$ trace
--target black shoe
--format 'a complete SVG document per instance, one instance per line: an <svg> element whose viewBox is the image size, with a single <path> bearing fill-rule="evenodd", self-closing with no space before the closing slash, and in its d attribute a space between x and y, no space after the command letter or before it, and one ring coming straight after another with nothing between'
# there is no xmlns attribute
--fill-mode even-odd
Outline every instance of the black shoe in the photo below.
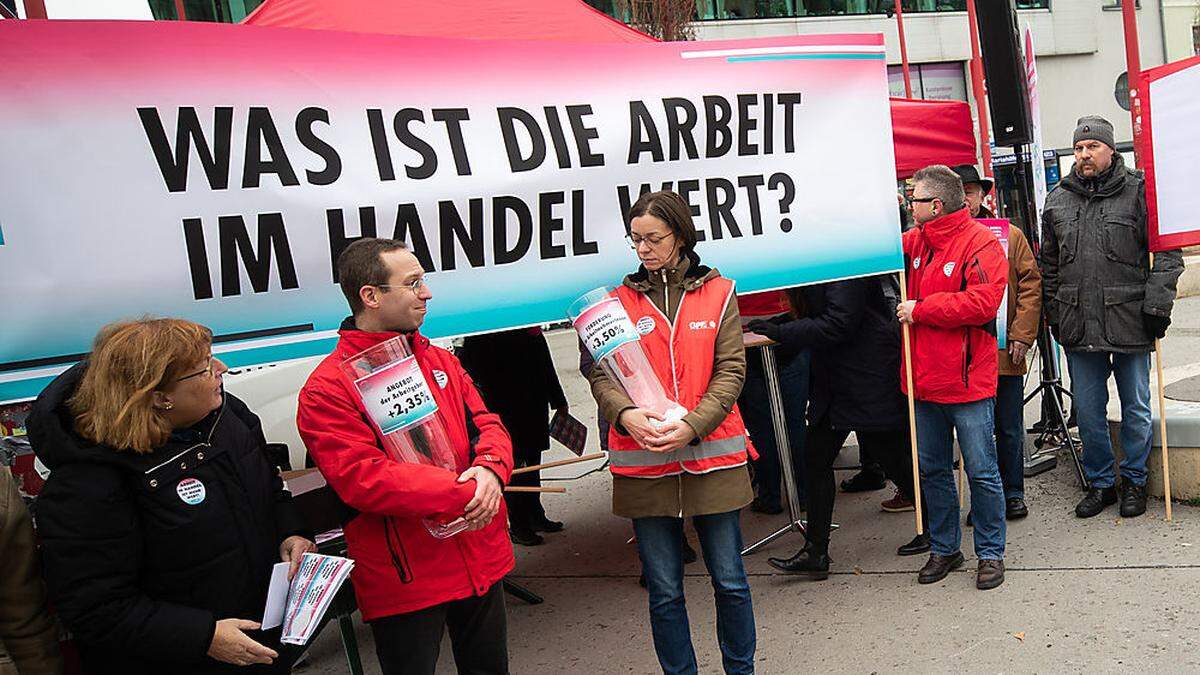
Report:
<svg viewBox="0 0 1200 675"><path fill-rule="evenodd" d="M811 580L826 580L829 576L830 558L823 549L808 544L793 556L787 559L779 558L768 558L768 563L776 569L789 574L806 574Z"/></svg>
<svg viewBox="0 0 1200 675"><path fill-rule="evenodd" d="M527 546L536 546L544 543L544 539L531 529L521 528L514 528L510 530L510 539L512 543Z"/></svg>
<svg viewBox="0 0 1200 675"><path fill-rule="evenodd" d="M871 471L860 471L849 479L841 481L840 485L843 492L851 493L873 491L883 489L886 484L886 479L882 476Z"/></svg>
<svg viewBox="0 0 1200 675"><path fill-rule="evenodd" d="M684 564L690 564L696 562L698 558L697 552L694 549L685 538L682 542L682 559Z"/></svg>
<svg viewBox="0 0 1200 675"><path fill-rule="evenodd" d="M929 534L925 533L916 536L909 542L897 548L897 555L902 556L907 556L916 555L929 552L931 547Z"/></svg>
<svg viewBox="0 0 1200 675"><path fill-rule="evenodd" d="M777 502L766 502L757 496L750 505L750 510L754 512L769 515L777 515L783 513L783 507Z"/></svg>
<svg viewBox="0 0 1200 675"><path fill-rule="evenodd" d="M564 528L563 522L551 520L543 516L542 518L534 521L531 528L534 532L553 533L561 532Z"/></svg>
<svg viewBox="0 0 1200 675"><path fill-rule="evenodd" d="M964 558L961 552L957 552L952 555L946 556L931 553L927 562L919 572L918 580L920 584L931 584L942 580L952 571L962 566Z"/></svg>
<svg viewBox="0 0 1200 675"><path fill-rule="evenodd" d="M986 590L996 588L1004 582L1004 576L1005 568L1002 560L984 559L979 559L977 569L977 578L976 585L978 590Z"/></svg>
<svg viewBox="0 0 1200 675"><path fill-rule="evenodd" d="M1023 498L1017 497L1006 499L1006 520L1015 520L1024 518L1028 516L1029 510Z"/></svg>
<svg viewBox="0 0 1200 675"><path fill-rule="evenodd" d="M1089 518L1097 515L1107 506L1114 504L1118 501L1116 489L1114 487L1096 488L1094 487L1089 489L1088 494L1076 505L1075 512L1078 518Z"/></svg>
<svg viewBox="0 0 1200 675"><path fill-rule="evenodd" d="M1124 480L1121 487L1120 504L1120 515L1124 518L1129 518L1142 515L1146 510L1146 490L1145 485L1137 485L1128 480Z"/></svg>

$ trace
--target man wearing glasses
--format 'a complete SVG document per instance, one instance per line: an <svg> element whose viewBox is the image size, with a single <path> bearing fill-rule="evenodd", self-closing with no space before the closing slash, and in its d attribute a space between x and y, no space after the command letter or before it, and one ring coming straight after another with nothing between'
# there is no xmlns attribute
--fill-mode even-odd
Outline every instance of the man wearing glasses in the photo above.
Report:
<svg viewBox="0 0 1200 675"><path fill-rule="evenodd" d="M507 673L506 623L501 580L513 567L513 551L508 539L502 490L513 467L511 441L498 416L490 412L454 355L433 345L419 333L431 295L418 259L398 240L366 238L351 243L337 259L338 278L353 314L343 322L335 351L318 366L299 394L298 429L313 459L333 490L356 513L343 525L348 549L356 564L352 577L360 610L373 631L382 673L435 673L443 633L448 627L459 672ZM461 473L423 464L389 461L361 400L339 368L343 361L398 335L405 336L437 405L437 414L456 453ZM469 530L445 539L432 538L421 521L430 516L464 516Z"/></svg>
<svg viewBox="0 0 1200 675"><path fill-rule="evenodd" d="M946 166L932 165L915 173L911 210L917 226L903 235L909 300L896 307L899 320L911 327L913 387L922 490L927 501L931 554L918 579L920 583L936 583L962 564L960 519L953 467L953 439L957 435L970 486L975 549L978 560L976 587L982 590L998 587L1004 581L1005 506L994 437L994 402L998 378L996 318L1007 284L1007 259L998 238L971 217L960 178Z"/></svg>

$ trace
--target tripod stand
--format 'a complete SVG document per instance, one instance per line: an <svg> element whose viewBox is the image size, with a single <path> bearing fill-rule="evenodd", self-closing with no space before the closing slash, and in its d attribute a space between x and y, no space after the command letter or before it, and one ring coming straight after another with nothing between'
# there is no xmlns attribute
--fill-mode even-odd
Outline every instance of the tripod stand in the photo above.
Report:
<svg viewBox="0 0 1200 675"><path fill-rule="evenodd" d="M1071 392L1062 385L1056 349L1048 330L1043 324L1036 342L1040 364L1039 370L1040 381L1037 387L1024 398L1023 403L1027 404L1041 394L1042 401L1041 429L1033 444L1037 451L1026 456L1024 474L1030 476L1049 470L1056 465L1055 451L1065 446L1070 451L1082 491L1089 488L1079 456L1080 443L1070 432L1068 418L1063 406L1063 396L1073 400Z"/></svg>

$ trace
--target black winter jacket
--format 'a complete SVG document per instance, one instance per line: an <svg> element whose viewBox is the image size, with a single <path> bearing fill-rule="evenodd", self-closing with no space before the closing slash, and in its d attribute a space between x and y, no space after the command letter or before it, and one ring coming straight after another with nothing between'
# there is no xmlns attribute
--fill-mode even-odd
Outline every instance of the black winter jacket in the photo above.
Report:
<svg viewBox="0 0 1200 675"><path fill-rule="evenodd" d="M810 394L808 412L810 422L815 423L828 413L832 428L861 431L885 431L907 428L905 403L900 387L900 343L899 326L883 290L884 277L870 277L808 286L799 291L803 296L806 316L781 323L781 343L785 346L812 349Z"/></svg>
<svg viewBox="0 0 1200 675"><path fill-rule="evenodd" d="M165 445L145 455L98 446L76 434L66 403L81 381L85 366L81 363L55 379L36 401L27 424L33 449L52 473L37 501L38 527L42 543L45 575L54 607L74 636L88 674L181 673L218 673L235 668L206 657L217 619L235 618L261 620L272 565L279 561L279 545L288 535L306 534L275 469L268 463L260 420L240 400L226 393L224 405L195 427L175 433ZM250 633L252 638L267 642L260 633ZM264 667L236 672L267 672Z"/></svg>
<svg viewBox="0 0 1200 675"><path fill-rule="evenodd" d="M1094 179L1085 179L1072 171L1047 197L1043 216L1040 258L1045 315L1060 343L1068 350L1137 353L1152 351L1155 342L1143 325L1143 314L1169 318L1183 266L1181 250L1156 252L1153 268L1149 265L1145 184L1143 173L1126 168L1121 155L1115 153L1111 167Z"/></svg>
<svg viewBox="0 0 1200 675"><path fill-rule="evenodd" d="M567 405L546 338L539 329L527 328L466 337L455 354L471 377L490 411L499 414L513 441L514 453L539 452L549 448L549 409L559 409Z"/></svg>

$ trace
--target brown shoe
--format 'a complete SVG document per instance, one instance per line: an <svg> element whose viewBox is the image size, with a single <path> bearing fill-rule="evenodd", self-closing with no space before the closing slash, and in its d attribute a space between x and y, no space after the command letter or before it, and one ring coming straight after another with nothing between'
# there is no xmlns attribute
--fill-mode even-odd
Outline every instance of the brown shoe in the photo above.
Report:
<svg viewBox="0 0 1200 675"><path fill-rule="evenodd" d="M977 568L977 588L981 590L986 590L995 588L1002 584L1004 580L1004 564L1002 560L980 559Z"/></svg>
<svg viewBox="0 0 1200 675"><path fill-rule="evenodd" d="M960 567L964 561L962 553L957 552L949 556L943 556L932 552L925 566L919 571L918 580L920 584L931 584L942 580L952 571Z"/></svg>
<svg viewBox="0 0 1200 675"><path fill-rule="evenodd" d="M904 497L897 487L892 498L881 502L880 507L885 512L898 513L916 510L913 502Z"/></svg>

